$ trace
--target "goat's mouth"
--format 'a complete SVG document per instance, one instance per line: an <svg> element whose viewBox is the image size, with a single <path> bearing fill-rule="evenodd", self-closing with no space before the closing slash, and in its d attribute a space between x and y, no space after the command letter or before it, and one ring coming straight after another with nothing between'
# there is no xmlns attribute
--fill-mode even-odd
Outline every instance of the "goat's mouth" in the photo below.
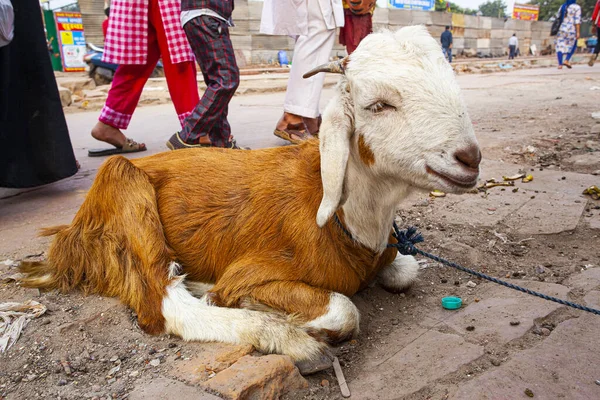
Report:
<svg viewBox="0 0 600 400"><path fill-rule="evenodd" d="M434 169L427 165L426 166L426 172L440 179L445 183L453 187L457 187L463 189L470 189L476 186L478 180L479 174L478 172L471 172L465 175L460 176L452 175L434 170Z"/></svg>

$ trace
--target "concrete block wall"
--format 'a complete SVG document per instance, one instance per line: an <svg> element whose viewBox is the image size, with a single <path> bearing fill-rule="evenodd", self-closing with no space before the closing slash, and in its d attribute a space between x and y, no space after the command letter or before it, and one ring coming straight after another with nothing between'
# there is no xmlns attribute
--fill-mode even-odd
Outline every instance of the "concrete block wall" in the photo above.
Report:
<svg viewBox="0 0 600 400"><path fill-rule="evenodd" d="M522 54L528 54L529 45L535 44L538 50L553 44L553 39L549 35L551 23L538 21L534 22L474 16L441 12L432 12L412 10L400 10L385 8L376 8L373 18L374 31L385 29L395 30L407 25L423 24L435 38L439 38L446 25L452 26L454 40L453 51L454 55L466 54L484 56L504 56L507 52L508 40L515 32L519 40L519 44ZM230 29L231 37L240 65L277 63L277 51L286 50L289 59L293 60L294 39L289 37L264 35L259 33L263 2L237 0L233 16L235 27ZM346 56L345 48L339 44L337 34L331 57Z"/></svg>

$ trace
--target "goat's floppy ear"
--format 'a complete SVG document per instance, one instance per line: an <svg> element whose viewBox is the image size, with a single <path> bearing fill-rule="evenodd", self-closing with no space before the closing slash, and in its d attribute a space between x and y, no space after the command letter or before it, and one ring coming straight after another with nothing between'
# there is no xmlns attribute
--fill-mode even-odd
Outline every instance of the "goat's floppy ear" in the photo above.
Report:
<svg viewBox="0 0 600 400"><path fill-rule="evenodd" d="M338 85L338 93L329 103L324 113L319 135L320 141L321 173L323 188L323 197L317 213L316 221L319 227L323 227L339 206L341 201L349 151L349 144L352 131L352 114L347 87L347 79L342 79ZM303 75L304 78L309 78L318 73L323 72L338 73L344 75L348 58L346 58L319 66Z"/></svg>
<svg viewBox="0 0 600 400"><path fill-rule="evenodd" d="M352 113L349 93L346 90L347 83L344 78L338 86L338 94L329 103L324 113L319 135L320 141L321 173L323 188L323 197L318 210L316 221L319 227L323 227L339 206L342 196L347 164L349 153L350 138L353 132Z"/></svg>

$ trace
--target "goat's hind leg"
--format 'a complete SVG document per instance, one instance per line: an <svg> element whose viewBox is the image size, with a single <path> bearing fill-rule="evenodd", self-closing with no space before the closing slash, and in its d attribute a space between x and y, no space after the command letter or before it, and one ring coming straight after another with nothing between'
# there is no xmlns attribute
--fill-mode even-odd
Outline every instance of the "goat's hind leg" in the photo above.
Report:
<svg viewBox="0 0 600 400"><path fill-rule="evenodd" d="M298 281L274 281L253 287L247 296L243 298L239 305L243 307L255 307L254 304L258 303L291 316L293 323L300 326L314 336L331 344L335 344L349 339L358 334L359 328L359 313L357 308L347 296L321 288L314 287Z"/></svg>
<svg viewBox="0 0 600 400"><path fill-rule="evenodd" d="M186 283L183 276L177 276L179 266L173 262L169 268L171 279L162 302L162 314L165 320L165 331L180 336L185 340L214 341L236 344L252 344L257 350L267 353L275 353L286 354L297 360L314 359L321 354L325 345L314 338L304 329L290 323L285 317L258 311L214 306L210 292L198 299L186 288Z"/></svg>

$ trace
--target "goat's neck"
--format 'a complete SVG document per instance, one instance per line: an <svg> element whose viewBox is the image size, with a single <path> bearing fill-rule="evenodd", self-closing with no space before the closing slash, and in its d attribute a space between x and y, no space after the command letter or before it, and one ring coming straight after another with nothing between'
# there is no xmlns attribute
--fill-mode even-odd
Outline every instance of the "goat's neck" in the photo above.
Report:
<svg viewBox="0 0 600 400"><path fill-rule="evenodd" d="M398 204L410 193L410 186L404 183L387 179L376 176L370 168L351 155L348 161L346 180L346 201L342 207L345 223L349 231L357 241L377 252L382 252L386 248Z"/></svg>

